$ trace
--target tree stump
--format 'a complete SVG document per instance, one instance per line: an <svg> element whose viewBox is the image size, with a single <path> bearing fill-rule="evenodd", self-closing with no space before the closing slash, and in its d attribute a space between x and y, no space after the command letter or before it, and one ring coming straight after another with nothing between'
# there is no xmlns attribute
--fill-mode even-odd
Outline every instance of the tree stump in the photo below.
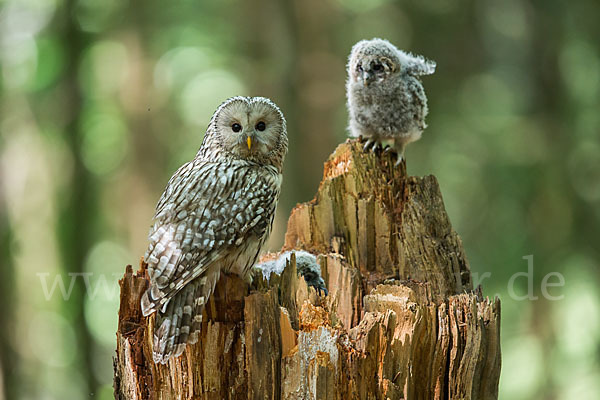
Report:
<svg viewBox="0 0 600 400"><path fill-rule="evenodd" d="M150 355L154 317L142 318L139 301L147 285L144 264L135 275L129 265L121 284L121 299L115 368L115 397L123 399L496 399L500 372L500 301L483 298L480 290L473 290L469 268L460 239L450 225L436 179L432 176L420 178L407 176L404 164L395 169L392 156L362 152L361 143L349 141L340 145L325 164L323 180L314 199L295 208L290 216L283 250L303 249L317 255L329 293L323 297L297 276L294 256L280 276L256 277L251 289L235 276L222 277L205 311L200 341L164 366L154 364Z"/></svg>

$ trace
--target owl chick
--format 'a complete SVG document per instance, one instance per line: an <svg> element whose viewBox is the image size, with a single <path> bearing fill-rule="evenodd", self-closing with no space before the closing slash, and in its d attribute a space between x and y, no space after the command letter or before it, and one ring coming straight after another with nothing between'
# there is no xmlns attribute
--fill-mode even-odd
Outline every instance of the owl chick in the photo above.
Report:
<svg viewBox="0 0 600 400"><path fill-rule="evenodd" d="M348 77L346 86L349 115L349 128L351 136L366 138L365 150L379 146L381 141L390 139L394 140L394 148L398 154L397 166L401 161L407 144L419 139L426 126L425 119L428 112L427 99L419 76L433 74L436 66L435 62L426 60L421 56L415 56L400 50L386 40L380 39L360 41L353 46L347 67Z"/></svg>
<svg viewBox="0 0 600 400"><path fill-rule="evenodd" d="M279 196L282 177L282 165L287 152L288 142L285 119L277 106L266 98L233 97L224 102L213 115L198 153L193 160L183 165L171 178L157 205L153 226L149 234L149 245L145 256L151 285L142 297L141 308L144 316L157 312L154 334L153 357L155 362L166 363L169 358L181 355L187 344L197 342L201 326L203 309L222 273L234 273L247 280L251 279L251 269L270 233Z"/></svg>
<svg viewBox="0 0 600 400"><path fill-rule="evenodd" d="M328 292L321 274L321 269L316 257L312 254L304 251L296 251L296 262L298 274L302 276L308 285L316 289L320 295L322 291L327 297Z"/></svg>
<svg viewBox="0 0 600 400"><path fill-rule="evenodd" d="M263 262L256 265L255 269L261 272L264 278L268 280L272 272L278 275L282 273L287 263L290 259L292 253L295 253L296 261L297 273L303 277L309 287L310 286L316 289L319 294L327 295L328 292L321 274L321 269L316 256L308 252L300 250L285 251L276 259Z"/></svg>

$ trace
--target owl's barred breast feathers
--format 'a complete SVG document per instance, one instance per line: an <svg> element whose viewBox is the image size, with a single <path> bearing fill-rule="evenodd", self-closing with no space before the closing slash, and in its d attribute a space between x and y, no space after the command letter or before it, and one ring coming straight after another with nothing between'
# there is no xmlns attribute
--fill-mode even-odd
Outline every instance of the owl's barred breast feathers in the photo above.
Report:
<svg viewBox="0 0 600 400"><path fill-rule="evenodd" d="M153 354L155 362L166 362L170 357L182 354L187 343L193 343L198 339L203 309L222 272L235 273L246 278L269 235L280 192L282 163L287 151L287 139L283 115L274 104L261 98L233 98L224 103L214 114L197 157L180 168L170 180L158 204L145 258L150 279L150 287L142 298L142 311L145 316L157 311ZM239 131L229 129L232 124L241 125Z"/></svg>

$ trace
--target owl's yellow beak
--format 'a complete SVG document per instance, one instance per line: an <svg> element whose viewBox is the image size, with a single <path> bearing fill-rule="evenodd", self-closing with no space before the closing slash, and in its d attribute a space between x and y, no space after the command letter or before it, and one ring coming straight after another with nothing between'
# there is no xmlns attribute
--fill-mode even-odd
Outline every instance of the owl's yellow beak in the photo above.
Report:
<svg viewBox="0 0 600 400"><path fill-rule="evenodd" d="M251 150L252 142L252 140L250 136L248 136L247 139L247 145L249 150Z"/></svg>

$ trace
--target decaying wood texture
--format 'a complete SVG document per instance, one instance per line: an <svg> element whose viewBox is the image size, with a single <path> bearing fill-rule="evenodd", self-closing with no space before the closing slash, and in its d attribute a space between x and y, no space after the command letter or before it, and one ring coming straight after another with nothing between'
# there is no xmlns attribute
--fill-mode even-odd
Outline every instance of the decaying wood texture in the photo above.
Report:
<svg viewBox="0 0 600 400"><path fill-rule="evenodd" d="M323 180L314 199L295 208L290 216L283 250L304 249L317 255L329 293L322 297L296 274L295 257L291 259L281 276L256 277L251 288L234 276L222 277L206 311L201 340L166 365L155 365L150 354L153 317L143 318L139 308L140 298L147 285L144 266L135 274L130 266L121 282L121 303L115 363L115 396L122 399L496 399L500 369L500 302L483 298L479 290L473 290L469 268L460 239L450 225L436 179L432 177L407 177L404 166L395 169L390 155L363 154L360 143L348 142L339 146L325 164Z"/></svg>

